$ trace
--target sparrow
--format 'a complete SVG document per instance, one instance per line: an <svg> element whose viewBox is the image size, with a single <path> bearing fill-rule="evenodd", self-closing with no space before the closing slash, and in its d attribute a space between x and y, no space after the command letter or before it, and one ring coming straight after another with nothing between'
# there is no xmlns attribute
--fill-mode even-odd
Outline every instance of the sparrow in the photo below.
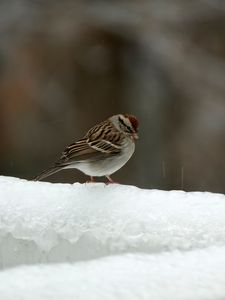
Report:
<svg viewBox="0 0 225 300"><path fill-rule="evenodd" d="M133 154L135 149L135 142L138 138L138 133L139 122L137 118L130 114L118 114L112 116L106 120L96 125L89 130L83 138L68 146L62 153L60 158L48 169L44 171L33 180L41 180L61 170L73 168L77 169L89 176L91 183L95 181L94 177L98 177L105 176L108 180L109 183L113 183L111 176L114 173L127 163Z"/></svg>

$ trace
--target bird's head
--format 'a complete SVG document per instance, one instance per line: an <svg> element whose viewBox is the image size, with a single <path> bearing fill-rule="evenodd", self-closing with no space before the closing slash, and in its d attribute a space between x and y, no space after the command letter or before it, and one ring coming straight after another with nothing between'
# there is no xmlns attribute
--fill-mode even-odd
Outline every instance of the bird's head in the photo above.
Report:
<svg viewBox="0 0 225 300"><path fill-rule="evenodd" d="M119 115L115 115L108 119L114 124L114 125L116 128L132 138L134 140L138 139L138 133L137 135L139 124L139 123L138 119L134 116L130 114L117 114Z"/></svg>

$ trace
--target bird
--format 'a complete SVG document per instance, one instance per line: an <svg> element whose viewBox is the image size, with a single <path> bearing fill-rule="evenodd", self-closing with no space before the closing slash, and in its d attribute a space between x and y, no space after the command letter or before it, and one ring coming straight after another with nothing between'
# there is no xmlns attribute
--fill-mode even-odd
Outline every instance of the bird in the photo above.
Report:
<svg viewBox="0 0 225 300"><path fill-rule="evenodd" d="M100 177L104 176L108 179L108 183L115 183L110 176L126 164L133 154L135 150L135 143L138 138L138 133L139 121L133 114L116 114L101 122L91 128L84 137L65 148L60 157L51 167L44 171L34 178L35 181L41 180L51 175L64 169L69 169L74 168L79 170L90 177L90 182L95 182L95 177Z"/></svg>

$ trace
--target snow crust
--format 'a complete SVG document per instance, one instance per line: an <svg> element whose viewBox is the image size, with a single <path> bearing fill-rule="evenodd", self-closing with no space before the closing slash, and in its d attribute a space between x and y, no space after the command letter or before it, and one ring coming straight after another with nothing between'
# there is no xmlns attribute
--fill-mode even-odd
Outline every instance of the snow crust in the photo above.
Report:
<svg viewBox="0 0 225 300"><path fill-rule="evenodd" d="M128 299L152 299L156 300L173 299L209 299L216 300L225 299L225 195L197 192L143 190L133 186L96 184L54 184L43 182L35 182L0 176L0 268L0 300L30 299L34 300L65 299L97 299L101 300ZM39 264L31 266L23 266L28 264Z"/></svg>

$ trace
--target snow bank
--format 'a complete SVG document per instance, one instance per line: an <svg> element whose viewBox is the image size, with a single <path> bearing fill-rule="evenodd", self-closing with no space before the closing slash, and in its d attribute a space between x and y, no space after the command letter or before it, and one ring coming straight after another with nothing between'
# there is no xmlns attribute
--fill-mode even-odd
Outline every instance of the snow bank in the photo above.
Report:
<svg viewBox="0 0 225 300"><path fill-rule="evenodd" d="M208 300L225 299L225 247L219 248L212 248L181 253L177 252L167 253L156 255L129 254L104 258L92 261L83 262L79 262L75 264L65 264L43 265L27 267L21 267L0 272L0 294L2 300L13 300L17 299L28 300L58 300L67 299L85 300L89 299L94 300L147 300L151 299L158 300L173 300L177 299L182 300Z"/></svg>
<svg viewBox="0 0 225 300"><path fill-rule="evenodd" d="M5 267L23 264L43 262L57 262L87 260L113 254L118 254L128 252L156 253L178 249L183 250L190 250L196 248L225 245L225 196L220 194L204 193L197 192L193 193L187 193L180 191L172 191L142 190L132 186L96 184L54 184L42 182L35 182L0 176L0 266Z"/></svg>
<svg viewBox="0 0 225 300"><path fill-rule="evenodd" d="M0 271L0 300L13 300L17 299L28 300L53 300L69 299L84 300L88 299L97 300L143 300L147 299L162 300L181 299L214 300L225 299L225 196L220 194L174 191L142 190L132 186L96 184L54 184L42 182L35 182L0 176L0 268L25 264L36 264L40 262L62 262L58 264L41 264L33 266L20 266L14 269Z"/></svg>

